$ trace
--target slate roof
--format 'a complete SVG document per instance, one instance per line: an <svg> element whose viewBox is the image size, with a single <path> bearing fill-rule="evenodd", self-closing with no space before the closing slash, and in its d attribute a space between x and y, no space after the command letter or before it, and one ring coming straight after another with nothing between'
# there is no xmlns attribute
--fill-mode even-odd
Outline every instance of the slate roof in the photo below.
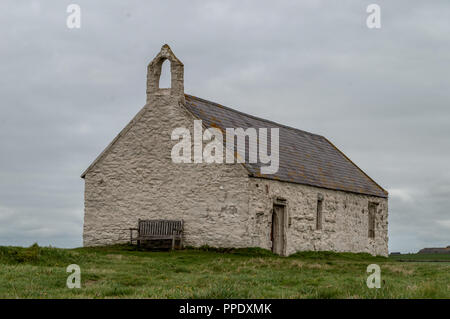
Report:
<svg viewBox="0 0 450 319"><path fill-rule="evenodd" d="M251 164L246 160L245 166L251 176L295 183L374 196L387 198L388 193L357 166L330 142L325 137L252 116L218 104L190 95L185 95L186 99L185 106L194 116L201 120L206 127L216 127L223 131L227 128L279 128L279 169L277 173L268 175L261 174L260 167L268 165L260 163ZM248 155L248 142L245 149ZM270 142L268 148L270 153Z"/></svg>

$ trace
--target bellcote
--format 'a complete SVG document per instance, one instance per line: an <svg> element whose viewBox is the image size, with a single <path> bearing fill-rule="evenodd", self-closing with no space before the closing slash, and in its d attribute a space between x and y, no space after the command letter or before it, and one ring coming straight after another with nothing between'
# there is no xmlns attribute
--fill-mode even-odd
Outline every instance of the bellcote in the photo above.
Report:
<svg viewBox="0 0 450 319"><path fill-rule="evenodd" d="M154 97L161 95L169 95L179 100L184 101L184 65L174 54L168 45L164 44L159 52L156 56L149 64L147 70L147 104L151 101L153 96ZM162 65L165 60L169 60L170 64L171 80L171 88L161 88L159 87Z"/></svg>

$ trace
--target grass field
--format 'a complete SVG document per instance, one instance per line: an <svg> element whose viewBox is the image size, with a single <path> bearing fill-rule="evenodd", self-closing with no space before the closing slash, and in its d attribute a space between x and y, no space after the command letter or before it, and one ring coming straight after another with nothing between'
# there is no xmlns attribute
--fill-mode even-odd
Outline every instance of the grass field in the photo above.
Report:
<svg viewBox="0 0 450 319"><path fill-rule="evenodd" d="M439 262L403 262L398 260L416 260L424 256L403 255L386 258L362 254L319 252L304 252L288 257L280 257L262 249L238 249L234 250L190 249L170 252L164 251L158 252L138 251L128 246L116 246L96 248L59 249L35 246L27 248L0 247L0 298L450 298L450 256L428 257L441 258ZM81 268L81 289L68 289L66 285L66 267L70 264L78 264ZM370 289L366 287L367 266L374 263L381 266L381 289Z"/></svg>

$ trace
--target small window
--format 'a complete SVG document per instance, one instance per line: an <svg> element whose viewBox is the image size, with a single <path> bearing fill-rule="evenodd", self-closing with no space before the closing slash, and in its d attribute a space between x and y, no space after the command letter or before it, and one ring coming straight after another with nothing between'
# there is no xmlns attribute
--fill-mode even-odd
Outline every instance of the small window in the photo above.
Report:
<svg viewBox="0 0 450 319"><path fill-rule="evenodd" d="M323 201L323 197L320 197L320 195L317 201L316 221L316 230L321 230L322 228L322 213Z"/></svg>
<svg viewBox="0 0 450 319"><path fill-rule="evenodd" d="M371 238L375 238L375 230L376 212L376 207L377 207L376 203L373 203L369 202L368 211L368 237Z"/></svg>

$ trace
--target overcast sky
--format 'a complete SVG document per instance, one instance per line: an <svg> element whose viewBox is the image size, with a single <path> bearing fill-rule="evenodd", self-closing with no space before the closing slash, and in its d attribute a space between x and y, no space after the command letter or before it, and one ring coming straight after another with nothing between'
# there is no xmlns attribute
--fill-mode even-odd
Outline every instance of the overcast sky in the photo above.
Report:
<svg viewBox="0 0 450 319"><path fill-rule="evenodd" d="M450 4L449 0L419 1L312 1L123 1L61 0L31 1L1 0L0 8L0 245L29 245L35 243L60 247L82 246L83 204L84 181L79 176L115 136L145 104L146 66L166 42L185 65L185 92L258 116L326 136L389 192L389 251L411 252L424 247L450 245L450 78ZM381 6L381 29L368 29L366 7L373 2ZM81 5L81 29L68 29L66 7L72 3Z"/></svg>

